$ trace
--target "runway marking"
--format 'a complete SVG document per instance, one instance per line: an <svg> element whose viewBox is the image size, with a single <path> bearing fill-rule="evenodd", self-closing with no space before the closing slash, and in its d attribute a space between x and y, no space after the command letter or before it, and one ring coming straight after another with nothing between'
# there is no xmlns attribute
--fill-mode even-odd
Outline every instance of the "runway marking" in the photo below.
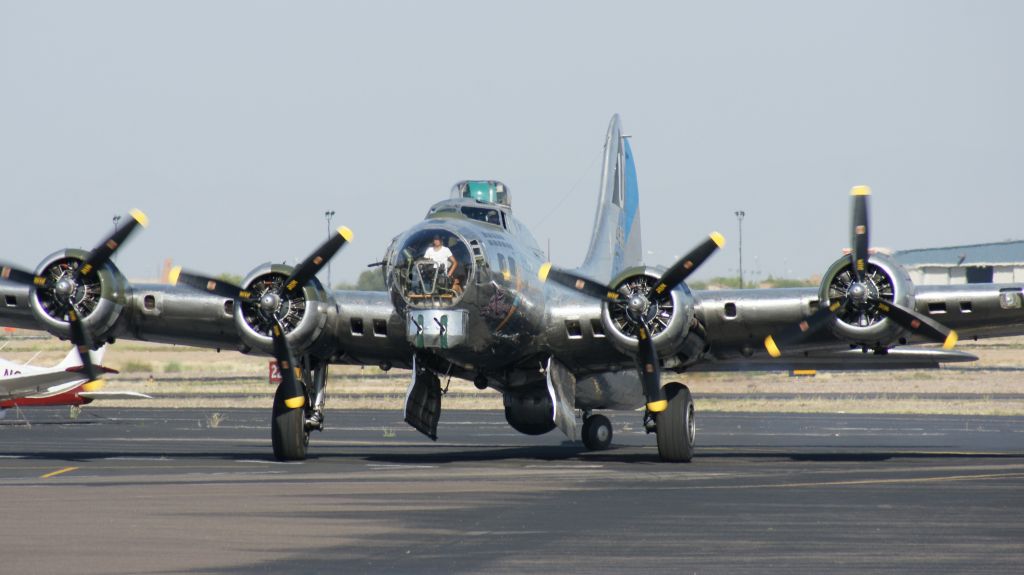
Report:
<svg viewBox="0 0 1024 575"><path fill-rule="evenodd" d="M368 464L367 466L372 469L434 469L438 467L435 465L419 465L397 464Z"/></svg>
<svg viewBox="0 0 1024 575"><path fill-rule="evenodd" d="M776 488L798 488L866 485L929 483L1000 479L1024 478L1024 473L1005 473L999 474L944 476L923 477L915 478L850 480L838 481L792 483L770 484L740 485L732 486L728 485L706 486L696 487L702 489L753 489Z"/></svg>
<svg viewBox="0 0 1024 575"><path fill-rule="evenodd" d="M40 476L40 479L45 479L69 472L74 471L79 469L79 467L66 467L61 469L60 469Z"/></svg>

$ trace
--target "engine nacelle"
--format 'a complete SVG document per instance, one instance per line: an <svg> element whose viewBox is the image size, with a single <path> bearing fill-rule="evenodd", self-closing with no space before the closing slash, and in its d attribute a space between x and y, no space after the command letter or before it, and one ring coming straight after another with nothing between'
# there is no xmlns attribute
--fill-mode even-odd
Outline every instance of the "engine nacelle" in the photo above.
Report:
<svg viewBox="0 0 1024 575"><path fill-rule="evenodd" d="M290 266L269 263L259 266L248 274L240 285L252 294L252 301L241 302L234 310L235 324L241 339L246 346L272 355L273 347L271 331L274 322L274 312L279 317L287 339L293 351L297 356L309 350L322 334L328 317L329 299L323 287L315 277L300 291L289 297L280 297L270 309L262 305L260 299L269 294L274 298L294 269Z"/></svg>
<svg viewBox="0 0 1024 575"><path fill-rule="evenodd" d="M846 308L840 308L831 324L831 329L837 338L857 345L882 348L898 342L906 333L904 329L878 311L877 306L869 305L861 306L851 305ZM908 273L891 258L883 254L870 254L864 274L864 284L870 297L892 302L905 307L914 308L914 287ZM854 279L852 264L850 257L843 257L833 263L823 277L819 292L819 305L826 306L845 297Z"/></svg>
<svg viewBox="0 0 1024 575"><path fill-rule="evenodd" d="M617 293L622 303L604 303L602 310L602 323L606 334L618 350L629 355L636 355L638 348L637 333L642 323L639 318L644 318L650 328L653 343L662 357L674 355L680 351L694 318L694 307L692 294L685 283L681 283L672 290L667 298L663 297L649 301L644 296L652 286L657 284L664 270L648 267L639 267L625 270L610 284Z"/></svg>
<svg viewBox="0 0 1024 575"><path fill-rule="evenodd" d="M62 339L70 339L70 328L67 317L67 305L61 302L70 301L74 305L86 331L92 335L94 344L99 345L110 338L128 300L130 283L112 262L108 262L86 277L79 277L76 282L69 281L75 276L76 271L89 256L89 252L75 249L66 249L55 252L44 259L35 270L35 275L47 278L47 286L33 287L30 292L29 306L36 320L50 333Z"/></svg>

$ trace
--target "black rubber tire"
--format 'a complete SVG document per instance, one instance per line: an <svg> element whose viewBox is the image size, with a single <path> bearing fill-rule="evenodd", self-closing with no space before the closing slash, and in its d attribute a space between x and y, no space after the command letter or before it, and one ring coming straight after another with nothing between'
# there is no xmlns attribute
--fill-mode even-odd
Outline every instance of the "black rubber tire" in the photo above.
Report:
<svg viewBox="0 0 1024 575"><path fill-rule="evenodd" d="M610 420L604 415L596 414L589 417L584 420L582 428L582 440L587 449L594 451L609 449L612 439L613 432Z"/></svg>
<svg viewBox="0 0 1024 575"><path fill-rule="evenodd" d="M664 411L656 414L656 430L658 450L662 460L668 462L690 462L694 454L694 445L696 429L695 420L695 409L689 389L684 385L677 383L669 383L664 389L668 402L668 408Z"/></svg>
<svg viewBox="0 0 1024 575"><path fill-rule="evenodd" d="M274 457L280 461L301 461L306 459L306 454L309 438L308 432L305 428L305 407L289 408L284 404L285 394L283 386L279 386L275 394L272 414L271 431Z"/></svg>

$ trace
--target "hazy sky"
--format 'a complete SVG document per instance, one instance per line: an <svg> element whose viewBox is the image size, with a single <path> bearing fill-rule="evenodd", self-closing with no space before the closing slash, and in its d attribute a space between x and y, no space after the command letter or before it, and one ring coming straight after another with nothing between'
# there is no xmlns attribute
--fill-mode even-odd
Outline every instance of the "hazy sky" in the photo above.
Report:
<svg viewBox="0 0 1024 575"><path fill-rule="evenodd" d="M645 247L651 263L669 264L712 230L721 230L730 242L696 277L737 273L737 209L743 209L745 270L793 277L821 273L849 242L849 187L871 184L873 245L902 249L1022 238L1024 164L1024 2L438 2L0 2L0 258L32 268L44 255L66 246L89 248L112 227L111 216L137 206L151 217L151 227L126 246L117 262L129 277L155 277L164 258L210 273L244 273L259 262L301 259L326 237L325 209L354 230L356 240L333 261L333 280L353 280L368 262L379 260L391 238L415 222L461 178L495 178L511 186L514 209L562 266L580 264L592 229L604 132L611 114L619 112L636 154Z"/></svg>

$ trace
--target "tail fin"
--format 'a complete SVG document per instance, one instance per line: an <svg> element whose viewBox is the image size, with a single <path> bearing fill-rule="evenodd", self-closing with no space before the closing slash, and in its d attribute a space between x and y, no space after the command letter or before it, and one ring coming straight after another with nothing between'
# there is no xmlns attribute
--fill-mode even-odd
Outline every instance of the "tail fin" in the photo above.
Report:
<svg viewBox="0 0 1024 575"><path fill-rule="evenodd" d="M606 138L599 200L595 220L595 225L587 256L578 271L594 280L608 282L622 270L642 263L641 233L637 177L631 149L628 139L622 135L620 119L616 113L611 119Z"/></svg>
<svg viewBox="0 0 1024 575"><path fill-rule="evenodd" d="M66 370L77 367L82 365L81 359L76 348L72 347L63 360L55 366L55 369ZM93 365L101 367L106 347L105 345L98 349L89 353L92 360Z"/></svg>

